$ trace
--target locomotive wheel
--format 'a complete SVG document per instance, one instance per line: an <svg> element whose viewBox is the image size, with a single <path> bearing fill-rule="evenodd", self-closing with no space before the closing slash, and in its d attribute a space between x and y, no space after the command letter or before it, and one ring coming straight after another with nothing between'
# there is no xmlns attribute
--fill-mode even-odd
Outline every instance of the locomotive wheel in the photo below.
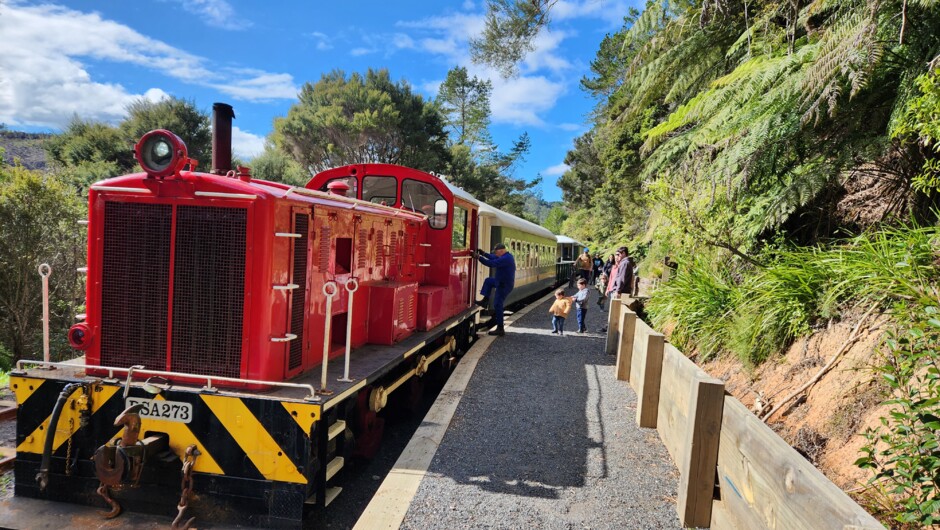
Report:
<svg viewBox="0 0 940 530"><path fill-rule="evenodd" d="M384 431L384 419L379 417L377 413L370 411L369 400L372 391L372 387L366 387L360 391L357 397L355 438L356 442L352 456L370 459L374 456L380 447Z"/></svg>

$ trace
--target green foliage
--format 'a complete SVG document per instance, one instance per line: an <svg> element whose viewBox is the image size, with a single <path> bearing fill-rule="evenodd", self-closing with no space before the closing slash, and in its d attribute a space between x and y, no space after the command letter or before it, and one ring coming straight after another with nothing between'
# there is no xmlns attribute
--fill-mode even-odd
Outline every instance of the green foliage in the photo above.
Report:
<svg viewBox="0 0 940 530"><path fill-rule="evenodd" d="M449 159L442 116L434 106L427 104L421 96L413 93L410 86L403 82L393 83L387 70L370 70L363 76L355 72L348 78L342 70L324 74L316 84L306 83L299 94L299 101L290 108L287 116L276 120L273 138L278 147L291 155L298 163L314 172L341 165L356 163L393 163L414 167L425 171L442 173Z"/></svg>
<svg viewBox="0 0 940 530"><path fill-rule="evenodd" d="M892 516L897 522L927 526L940 523L940 366L937 361L940 356L940 309L935 305L922 305L899 304L895 312L907 316L900 323L899 329L889 332L883 351L883 361L875 370L891 389L891 398L884 403L891 406L889 415L881 418L882 430L869 429L864 433L867 443L862 449L863 456L855 462L857 466L874 471L870 481L884 483L888 492L900 500L900 508Z"/></svg>
<svg viewBox="0 0 940 530"><path fill-rule="evenodd" d="M50 280L50 300L64 302L51 304L51 333L53 337L64 337L67 329L74 321L77 306L83 295L83 285L76 269L85 263L84 232L77 223L85 214L84 202L69 185L55 177L17 167L0 166L0 267L4 272L0 278L0 366L7 366L19 359L41 355L41 281L36 267L47 262L53 270Z"/></svg>
<svg viewBox="0 0 940 530"><path fill-rule="evenodd" d="M490 110L489 101L492 90L492 83L488 80L481 80L475 76L470 78L465 67L455 67L449 71L446 78L439 88L436 103L444 116L446 126L451 130L453 143L467 145L473 150L474 146L488 148L491 143L488 129L490 121Z"/></svg>
<svg viewBox="0 0 940 530"><path fill-rule="evenodd" d="M918 76L915 81L919 94L907 102L903 118L896 123L892 133L894 137L914 143L926 151L924 164L920 172L913 180L912 185L916 190L927 193L940 190L940 68Z"/></svg>
<svg viewBox="0 0 940 530"><path fill-rule="evenodd" d="M185 142L190 157L200 162L199 168L205 171L211 170L211 131L209 114L199 110L193 101L172 97L156 102L139 98L127 107L128 116L119 125L124 138L134 143L146 133L156 129L166 129L177 135Z"/></svg>
<svg viewBox="0 0 940 530"><path fill-rule="evenodd" d="M577 208L586 208L591 206L591 202L597 190L605 180L605 171L598 152L594 144L594 133L590 131L575 139L575 147L566 154L564 161L569 167L556 183L562 191L564 201L572 207Z"/></svg>
<svg viewBox="0 0 940 530"><path fill-rule="evenodd" d="M548 13L557 0L487 0L487 12L482 36L470 40L471 55L474 62L489 65L500 71L505 78L518 74L518 64L534 47L533 41L540 29L549 23Z"/></svg>
<svg viewBox="0 0 940 530"><path fill-rule="evenodd" d="M284 183L296 186L304 186L310 179L311 175L299 164L287 154L271 145L267 145L262 153L253 158L250 164L253 176L260 179Z"/></svg>
<svg viewBox="0 0 940 530"><path fill-rule="evenodd" d="M50 138L45 145L50 161L59 177L64 181L72 183L80 189L84 189L96 181L121 175L134 171L136 164L133 152L134 145L145 133L155 129L166 129L178 135L186 144L190 157L199 161L203 170L211 163L211 135L208 116L198 110L193 102L174 98L169 98L156 103L146 100L138 100L128 106L128 116L116 127L103 123L87 121L75 117L63 133Z"/></svg>
<svg viewBox="0 0 940 530"><path fill-rule="evenodd" d="M563 224L567 218L568 214L565 208L557 204L552 207L547 216L542 224L544 227L556 234L561 234L563 229Z"/></svg>
<svg viewBox="0 0 940 530"><path fill-rule="evenodd" d="M727 342L729 330L727 323L732 312L735 298L735 287L727 271L715 266L711 256L702 255L680 263L680 273L656 289L646 308L658 330L675 323L671 339L679 348L688 351L697 348L703 358L708 358L718 353Z"/></svg>
<svg viewBox="0 0 940 530"><path fill-rule="evenodd" d="M657 327L675 324L675 340L690 350L697 349L706 357L727 350L749 364L757 364L789 345L793 340L811 331L811 327L826 319L837 318L844 306L877 303L884 299L925 304L934 303L940 253L940 226L883 228L828 246L766 249L762 267L740 266L729 268L720 255L699 252L694 259L677 259L681 264L677 274L653 293L648 309Z"/></svg>

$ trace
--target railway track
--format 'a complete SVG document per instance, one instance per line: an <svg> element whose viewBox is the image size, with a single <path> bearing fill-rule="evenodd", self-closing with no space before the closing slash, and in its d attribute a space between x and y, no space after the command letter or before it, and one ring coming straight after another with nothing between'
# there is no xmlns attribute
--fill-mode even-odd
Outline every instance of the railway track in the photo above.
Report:
<svg viewBox="0 0 940 530"><path fill-rule="evenodd" d="M13 468L15 457L15 447L11 447L5 446L0 440L0 473L3 473ZM17 408L15 402L12 401L0 400L0 423L15 423Z"/></svg>

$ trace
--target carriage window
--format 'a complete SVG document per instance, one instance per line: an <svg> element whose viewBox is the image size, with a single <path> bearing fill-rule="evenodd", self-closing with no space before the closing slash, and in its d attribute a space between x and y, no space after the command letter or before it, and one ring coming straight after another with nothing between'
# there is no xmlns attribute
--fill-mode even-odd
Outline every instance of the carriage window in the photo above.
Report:
<svg viewBox="0 0 940 530"><path fill-rule="evenodd" d="M459 206L455 205L454 210L452 241L452 249L465 249L468 247L467 238L467 227L468 211Z"/></svg>
<svg viewBox="0 0 940 530"><path fill-rule="evenodd" d="M358 181L356 177L351 176L347 177L343 177L331 179L326 182L318 191L329 192L328 186L333 183L339 181L345 182L349 187L349 192L347 193L347 197L354 198L358 197L357 193L358 189L357 187Z"/></svg>
<svg viewBox="0 0 940 530"><path fill-rule="evenodd" d="M408 179L402 183L402 192L401 203L404 208L427 215L430 227L436 229L442 229L447 226L448 204L439 191L431 184Z"/></svg>
<svg viewBox="0 0 940 530"><path fill-rule="evenodd" d="M363 178L362 200L390 206L395 205L397 201L397 179L394 177L380 176L367 176Z"/></svg>

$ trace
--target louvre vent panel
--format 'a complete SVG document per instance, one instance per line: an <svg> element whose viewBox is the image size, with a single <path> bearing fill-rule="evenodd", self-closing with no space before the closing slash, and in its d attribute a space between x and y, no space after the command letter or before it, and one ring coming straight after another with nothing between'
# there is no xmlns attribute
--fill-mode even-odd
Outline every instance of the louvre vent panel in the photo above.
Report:
<svg viewBox="0 0 940 530"><path fill-rule="evenodd" d="M301 366L303 351L306 283L307 256L309 217L305 214L294 214L294 233L302 234L300 238L294 238L292 279L290 283L299 286L291 292L291 318L290 333L296 335L296 339L290 341L289 362L289 369L293 370Z"/></svg>
<svg viewBox="0 0 940 530"><path fill-rule="evenodd" d="M194 206L179 206L177 212L174 279L172 344L171 368L175 371L230 377L240 377L244 314L247 210L242 208L225 208Z"/></svg>
<svg viewBox="0 0 940 530"><path fill-rule="evenodd" d="M319 270L326 273L329 269L330 257L330 247L332 239L331 227L323 221L320 228L319 235L320 239L319 244Z"/></svg>
<svg viewBox="0 0 940 530"><path fill-rule="evenodd" d="M376 237L376 258L375 267L384 267L384 259L386 254L386 250L384 234L383 230L378 230Z"/></svg>
<svg viewBox="0 0 940 530"><path fill-rule="evenodd" d="M398 233L393 231L390 235L390 242L388 255L389 259L389 263L394 269L398 264Z"/></svg>
<svg viewBox="0 0 940 530"><path fill-rule="evenodd" d="M357 253L357 269L364 269L367 265L368 232L364 229L360 229L358 232Z"/></svg>
<svg viewBox="0 0 940 530"><path fill-rule="evenodd" d="M108 272L101 275L101 364L107 366L126 367L142 365L151 370L166 370L167 332L172 206L124 202L106 202L104 208L103 270Z"/></svg>

